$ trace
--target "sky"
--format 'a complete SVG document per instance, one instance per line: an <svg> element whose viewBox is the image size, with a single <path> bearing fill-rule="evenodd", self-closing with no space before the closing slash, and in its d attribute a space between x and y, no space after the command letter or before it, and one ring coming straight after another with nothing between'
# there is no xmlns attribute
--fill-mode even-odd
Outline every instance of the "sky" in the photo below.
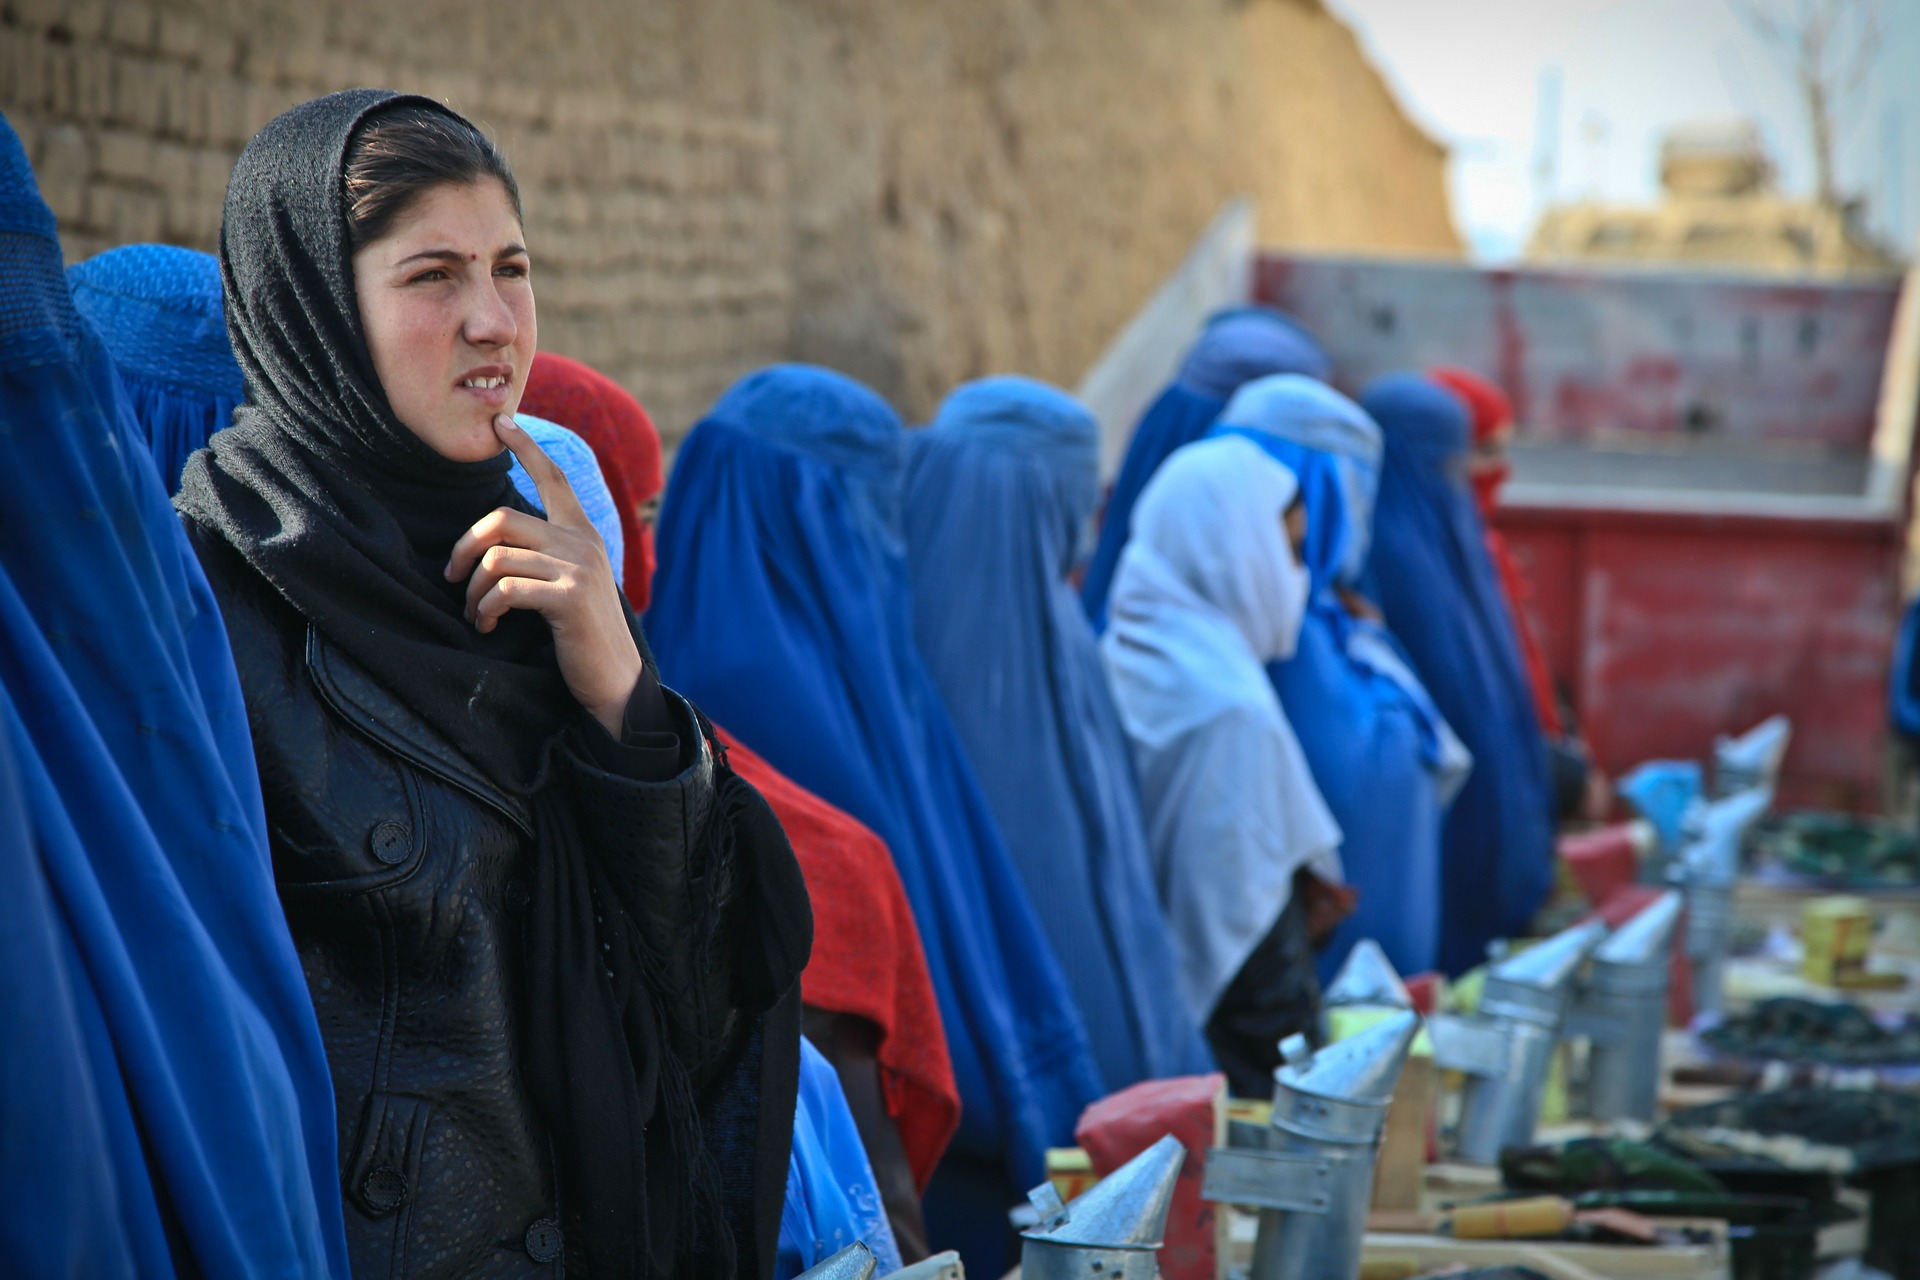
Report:
<svg viewBox="0 0 1920 1280"><path fill-rule="evenodd" d="M1475 259L1493 263L1518 258L1540 209L1554 200L1590 197L1619 202L1652 203L1657 199L1659 139L1672 124L1693 119L1747 115L1759 124L1788 193L1811 192L1813 167L1802 105L1783 62L1740 16L1739 0L1328 0L1329 7L1347 21L1417 123L1450 148L1449 183L1456 224ZM1841 123L1836 174L1843 191L1868 197L1868 227L1905 253L1920 233L1920 75L1920 0L1880 0L1884 42L1871 79Z"/></svg>

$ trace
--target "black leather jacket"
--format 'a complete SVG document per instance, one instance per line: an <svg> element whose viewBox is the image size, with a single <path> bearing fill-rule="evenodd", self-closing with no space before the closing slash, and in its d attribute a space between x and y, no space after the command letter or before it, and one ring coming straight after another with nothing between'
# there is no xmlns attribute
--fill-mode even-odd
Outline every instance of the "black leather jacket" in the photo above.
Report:
<svg viewBox="0 0 1920 1280"><path fill-rule="evenodd" d="M564 1270L559 1208L550 1145L515 1067L523 1008L521 919L527 904L533 828L527 805L488 782L456 749L302 621L229 547L188 523L223 612L247 705L264 795L276 881L318 1014L335 1090L348 1241L354 1277L552 1277ZM714 761L686 703L665 694L687 759L677 777L652 783L608 771L581 724L559 753L560 784L596 795L595 809L637 817L620 835L642 867L681 869L714 813ZM656 933L656 955L692 958L690 911L663 910L641 926ZM675 975L708 996L688 1006L727 1010L727 973ZM721 1044L726 1028L681 1027L686 1044ZM685 887L663 884L656 901L686 904Z"/></svg>

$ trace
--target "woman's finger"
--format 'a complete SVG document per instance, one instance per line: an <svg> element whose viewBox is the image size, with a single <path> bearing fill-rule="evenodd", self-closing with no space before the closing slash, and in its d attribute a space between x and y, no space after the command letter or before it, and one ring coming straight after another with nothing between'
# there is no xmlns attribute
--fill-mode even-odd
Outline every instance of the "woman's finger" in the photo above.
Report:
<svg viewBox="0 0 1920 1280"><path fill-rule="evenodd" d="M466 612L470 620L476 617L475 605L500 580L508 576L547 581L559 581L566 577L573 566L560 558L530 549L496 544L483 553L467 583L466 592Z"/></svg>
<svg viewBox="0 0 1920 1280"><path fill-rule="evenodd" d="M491 632L506 613L514 609L528 609L550 617L566 605L570 588L564 583L517 577L505 577L498 581L472 606L474 625L483 634Z"/></svg>
<svg viewBox="0 0 1920 1280"><path fill-rule="evenodd" d="M544 551L552 550L554 541L553 526L533 514L501 506L484 516L466 531L454 544L444 575L450 581L458 581L471 572L475 564L488 549L499 544Z"/></svg>
<svg viewBox="0 0 1920 1280"><path fill-rule="evenodd" d="M510 415L501 414L494 417L495 433L514 454L533 481L548 519L556 525L578 531L594 532L593 527L563 471L540 446Z"/></svg>

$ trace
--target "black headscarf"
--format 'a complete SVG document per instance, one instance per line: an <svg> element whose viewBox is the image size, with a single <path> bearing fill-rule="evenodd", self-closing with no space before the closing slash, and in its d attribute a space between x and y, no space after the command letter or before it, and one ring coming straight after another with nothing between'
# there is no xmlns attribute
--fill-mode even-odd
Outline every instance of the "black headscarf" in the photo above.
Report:
<svg viewBox="0 0 1920 1280"><path fill-rule="evenodd" d="M509 481L510 457L460 463L440 455L396 419L377 374L363 330L354 282L343 170L351 140L370 118L400 106L445 110L430 100L378 90L350 90L311 101L274 119L254 137L237 161L228 189L219 250L230 337L245 378L246 396L232 423L189 461L177 505L183 513L224 537L314 626L448 739L460 745L495 783L524 796L537 786L547 745L576 709L558 673L549 626L534 612L512 610L485 636L464 619L465 583L448 583L442 572L456 540L477 520L500 505L530 511Z"/></svg>
<svg viewBox="0 0 1920 1280"><path fill-rule="evenodd" d="M771 1020L745 1037L731 1065L702 1062L696 1074L673 1049L677 996L636 917L654 909L623 851L588 848L561 786L547 781L556 746L583 714L560 678L549 624L535 612L513 610L486 636L463 619L465 583L448 583L441 572L459 535L496 506L530 510L509 482L509 457L462 463L441 456L396 419L369 352L354 287L343 166L356 135L374 116L403 106L446 111L430 99L360 89L311 100L268 123L240 155L229 185L220 244L229 333L246 380L247 402L187 465L176 504L183 514L229 544L312 626L507 789L531 801L538 844L528 923L525 1083L552 1132L571 1224L568 1253L592 1276L719 1274L735 1269L728 1227L754 1234L753 1253L769 1251L787 1148L754 1129L791 1121L793 1051ZM808 947L809 917L776 899L804 894L783 835L757 795L722 766L708 853L743 885L729 920L754 958L741 966L743 1014L787 1003ZM721 904L690 901L691 937L712 942ZM716 1067L739 1088L700 1084ZM654 664L630 612L629 621L650 673ZM744 1171L726 1161L749 1144Z"/></svg>

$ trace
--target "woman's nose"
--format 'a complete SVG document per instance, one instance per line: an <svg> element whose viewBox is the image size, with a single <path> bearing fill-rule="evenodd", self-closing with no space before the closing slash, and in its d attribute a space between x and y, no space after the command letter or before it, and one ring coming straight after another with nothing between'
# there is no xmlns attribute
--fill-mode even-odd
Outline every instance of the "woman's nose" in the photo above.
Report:
<svg viewBox="0 0 1920 1280"><path fill-rule="evenodd" d="M517 336L517 325L513 313L491 278L469 292L470 301L462 334L471 345L492 348L509 346Z"/></svg>

